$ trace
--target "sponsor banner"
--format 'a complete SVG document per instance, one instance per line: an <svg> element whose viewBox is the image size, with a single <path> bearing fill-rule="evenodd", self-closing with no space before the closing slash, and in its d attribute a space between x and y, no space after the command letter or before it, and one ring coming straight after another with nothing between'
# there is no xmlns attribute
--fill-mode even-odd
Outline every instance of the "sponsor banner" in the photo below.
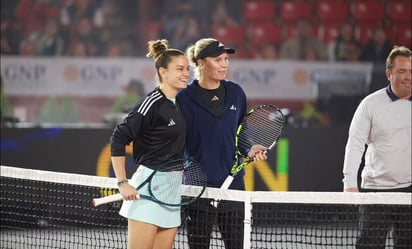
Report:
<svg viewBox="0 0 412 249"><path fill-rule="evenodd" d="M32 58L10 57L1 57L1 71L4 91L7 95L28 96L68 95L75 96L118 96L123 93L122 88L127 85L130 79L139 79L144 83L149 85L144 88L153 88L155 79L155 71L152 61L145 59L101 59L53 58Z"/></svg>
<svg viewBox="0 0 412 249"><path fill-rule="evenodd" d="M319 84L329 83L334 85L339 84L342 89L345 85L350 89L354 83L361 79L365 81L363 85L368 85L370 81L372 73L372 64L368 63L340 63L302 62L280 61L275 62L259 61L236 61L230 63L230 76L235 82L239 82L245 91L249 99L305 99L309 100L317 98L320 93L319 88Z"/></svg>
<svg viewBox="0 0 412 249"><path fill-rule="evenodd" d="M92 58L83 59L73 58L33 58L9 57L1 56L1 70L4 91L7 95L28 96L68 95L77 96L117 96L122 94L122 88L132 79L138 79L144 83L146 91L156 86L155 80L156 74L152 59L138 58L134 59ZM369 84L372 71L372 63L335 63L276 61L240 60L231 60L228 78L240 84L246 92L249 99L314 99L318 97L319 91L318 83L338 83L340 87L347 85L350 90L352 84L360 79Z"/></svg>

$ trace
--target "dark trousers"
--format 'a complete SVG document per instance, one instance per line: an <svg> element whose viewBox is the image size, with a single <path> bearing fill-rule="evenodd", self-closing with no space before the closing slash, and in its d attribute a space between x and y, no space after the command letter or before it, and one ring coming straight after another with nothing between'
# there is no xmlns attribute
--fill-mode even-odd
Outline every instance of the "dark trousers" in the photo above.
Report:
<svg viewBox="0 0 412 249"><path fill-rule="evenodd" d="M226 249L239 249L243 248L244 205L240 202L235 202L221 201L216 209L213 205L210 205L210 200L203 199L193 204L186 208L186 225L189 245L190 249L209 249L211 236L214 226L217 225L222 237Z"/></svg>
<svg viewBox="0 0 412 249"><path fill-rule="evenodd" d="M364 205L360 207L360 215L359 220L360 230L360 234L356 244L356 249L384 249L387 235L389 230L393 228L394 249L408 248L412 248L412 237L411 233L412 211L410 205L401 206L403 205L396 206L388 205ZM363 192L411 192L411 187L403 189L381 191L383 190L363 190Z"/></svg>

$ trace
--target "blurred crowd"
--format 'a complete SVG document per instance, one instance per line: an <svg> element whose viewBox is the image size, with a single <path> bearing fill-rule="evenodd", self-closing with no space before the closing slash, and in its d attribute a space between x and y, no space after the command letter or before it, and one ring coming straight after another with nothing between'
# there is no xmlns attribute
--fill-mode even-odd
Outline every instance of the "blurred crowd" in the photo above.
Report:
<svg viewBox="0 0 412 249"><path fill-rule="evenodd" d="M314 61L364 61L383 62L392 46L406 41L396 35L406 31L410 44L410 9L408 17L391 17L390 2L410 4L409 0L397 0L393 1L369 0L384 7L384 18L360 20L354 10L355 0L311 0L307 1L297 0L214 0L206 1L184 0L125 0L121 1L111 0L21 0L17 1L1 1L1 55L95 57L144 56L147 40L167 37L172 46L183 50L199 38L213 36L237 48L238 52L235 57L245 59L284 59ZM322 17L319 12L323 2L340 3L343 9L335 10L338 14L331 14L332 17Z"/></svg>
<svg viewBox="0 0 412 249"><path fill-rule="evenodd" d="M103 56L125 56L129 54L126 50L127 46L131 46L135 43L136 29L132 28L136 22L136 1L77 0L21 0L17 1L1 1L1 54L29 56L67 56L80 57ZM123 40L130 40L130 44L124 43Z"/></svg>

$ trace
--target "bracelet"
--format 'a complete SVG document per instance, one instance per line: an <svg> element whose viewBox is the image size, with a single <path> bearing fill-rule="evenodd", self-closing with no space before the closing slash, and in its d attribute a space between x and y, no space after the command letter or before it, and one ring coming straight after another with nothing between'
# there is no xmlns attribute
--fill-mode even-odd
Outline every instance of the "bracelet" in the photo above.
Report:
<svg viewBox="0 0 412 249"><path fill-rule="evenodd" d="M117 186L120 186L125 184L128 183L128 180L126 179L122 180L117 182Z"/></svg>

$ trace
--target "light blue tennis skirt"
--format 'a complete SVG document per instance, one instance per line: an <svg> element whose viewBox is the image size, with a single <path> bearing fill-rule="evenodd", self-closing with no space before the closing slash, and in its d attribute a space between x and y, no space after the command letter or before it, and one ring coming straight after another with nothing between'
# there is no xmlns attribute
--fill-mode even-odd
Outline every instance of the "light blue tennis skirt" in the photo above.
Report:
<svg viewBox="0 0 412 249"><path fill-rule="evenodd" d="M155 225L159 227L166 228L178 227L181 223L181 210L180 206L176 207L159 204L153 201L142 198L134 201L123 201L122 206L119 212L120 215L127 218ZM153 171L153 170L147 167L140 165L129 182L132 185L136 187L140 185ZM171 183L169 178L164 177L165 180L158 186L168 188L174 188L175 190L171 191L173 194L173 198L180 198L181 194L181 189L176 189L176 188L176 183ZM148 184L146 184L138 190L139 194L149 195ZM175 173L177 172L159 172L155 174L163 174L164 176ZM181 176L174 179L177 179L181 182ZM178 183L177 186L181 187Z"/></svg>

